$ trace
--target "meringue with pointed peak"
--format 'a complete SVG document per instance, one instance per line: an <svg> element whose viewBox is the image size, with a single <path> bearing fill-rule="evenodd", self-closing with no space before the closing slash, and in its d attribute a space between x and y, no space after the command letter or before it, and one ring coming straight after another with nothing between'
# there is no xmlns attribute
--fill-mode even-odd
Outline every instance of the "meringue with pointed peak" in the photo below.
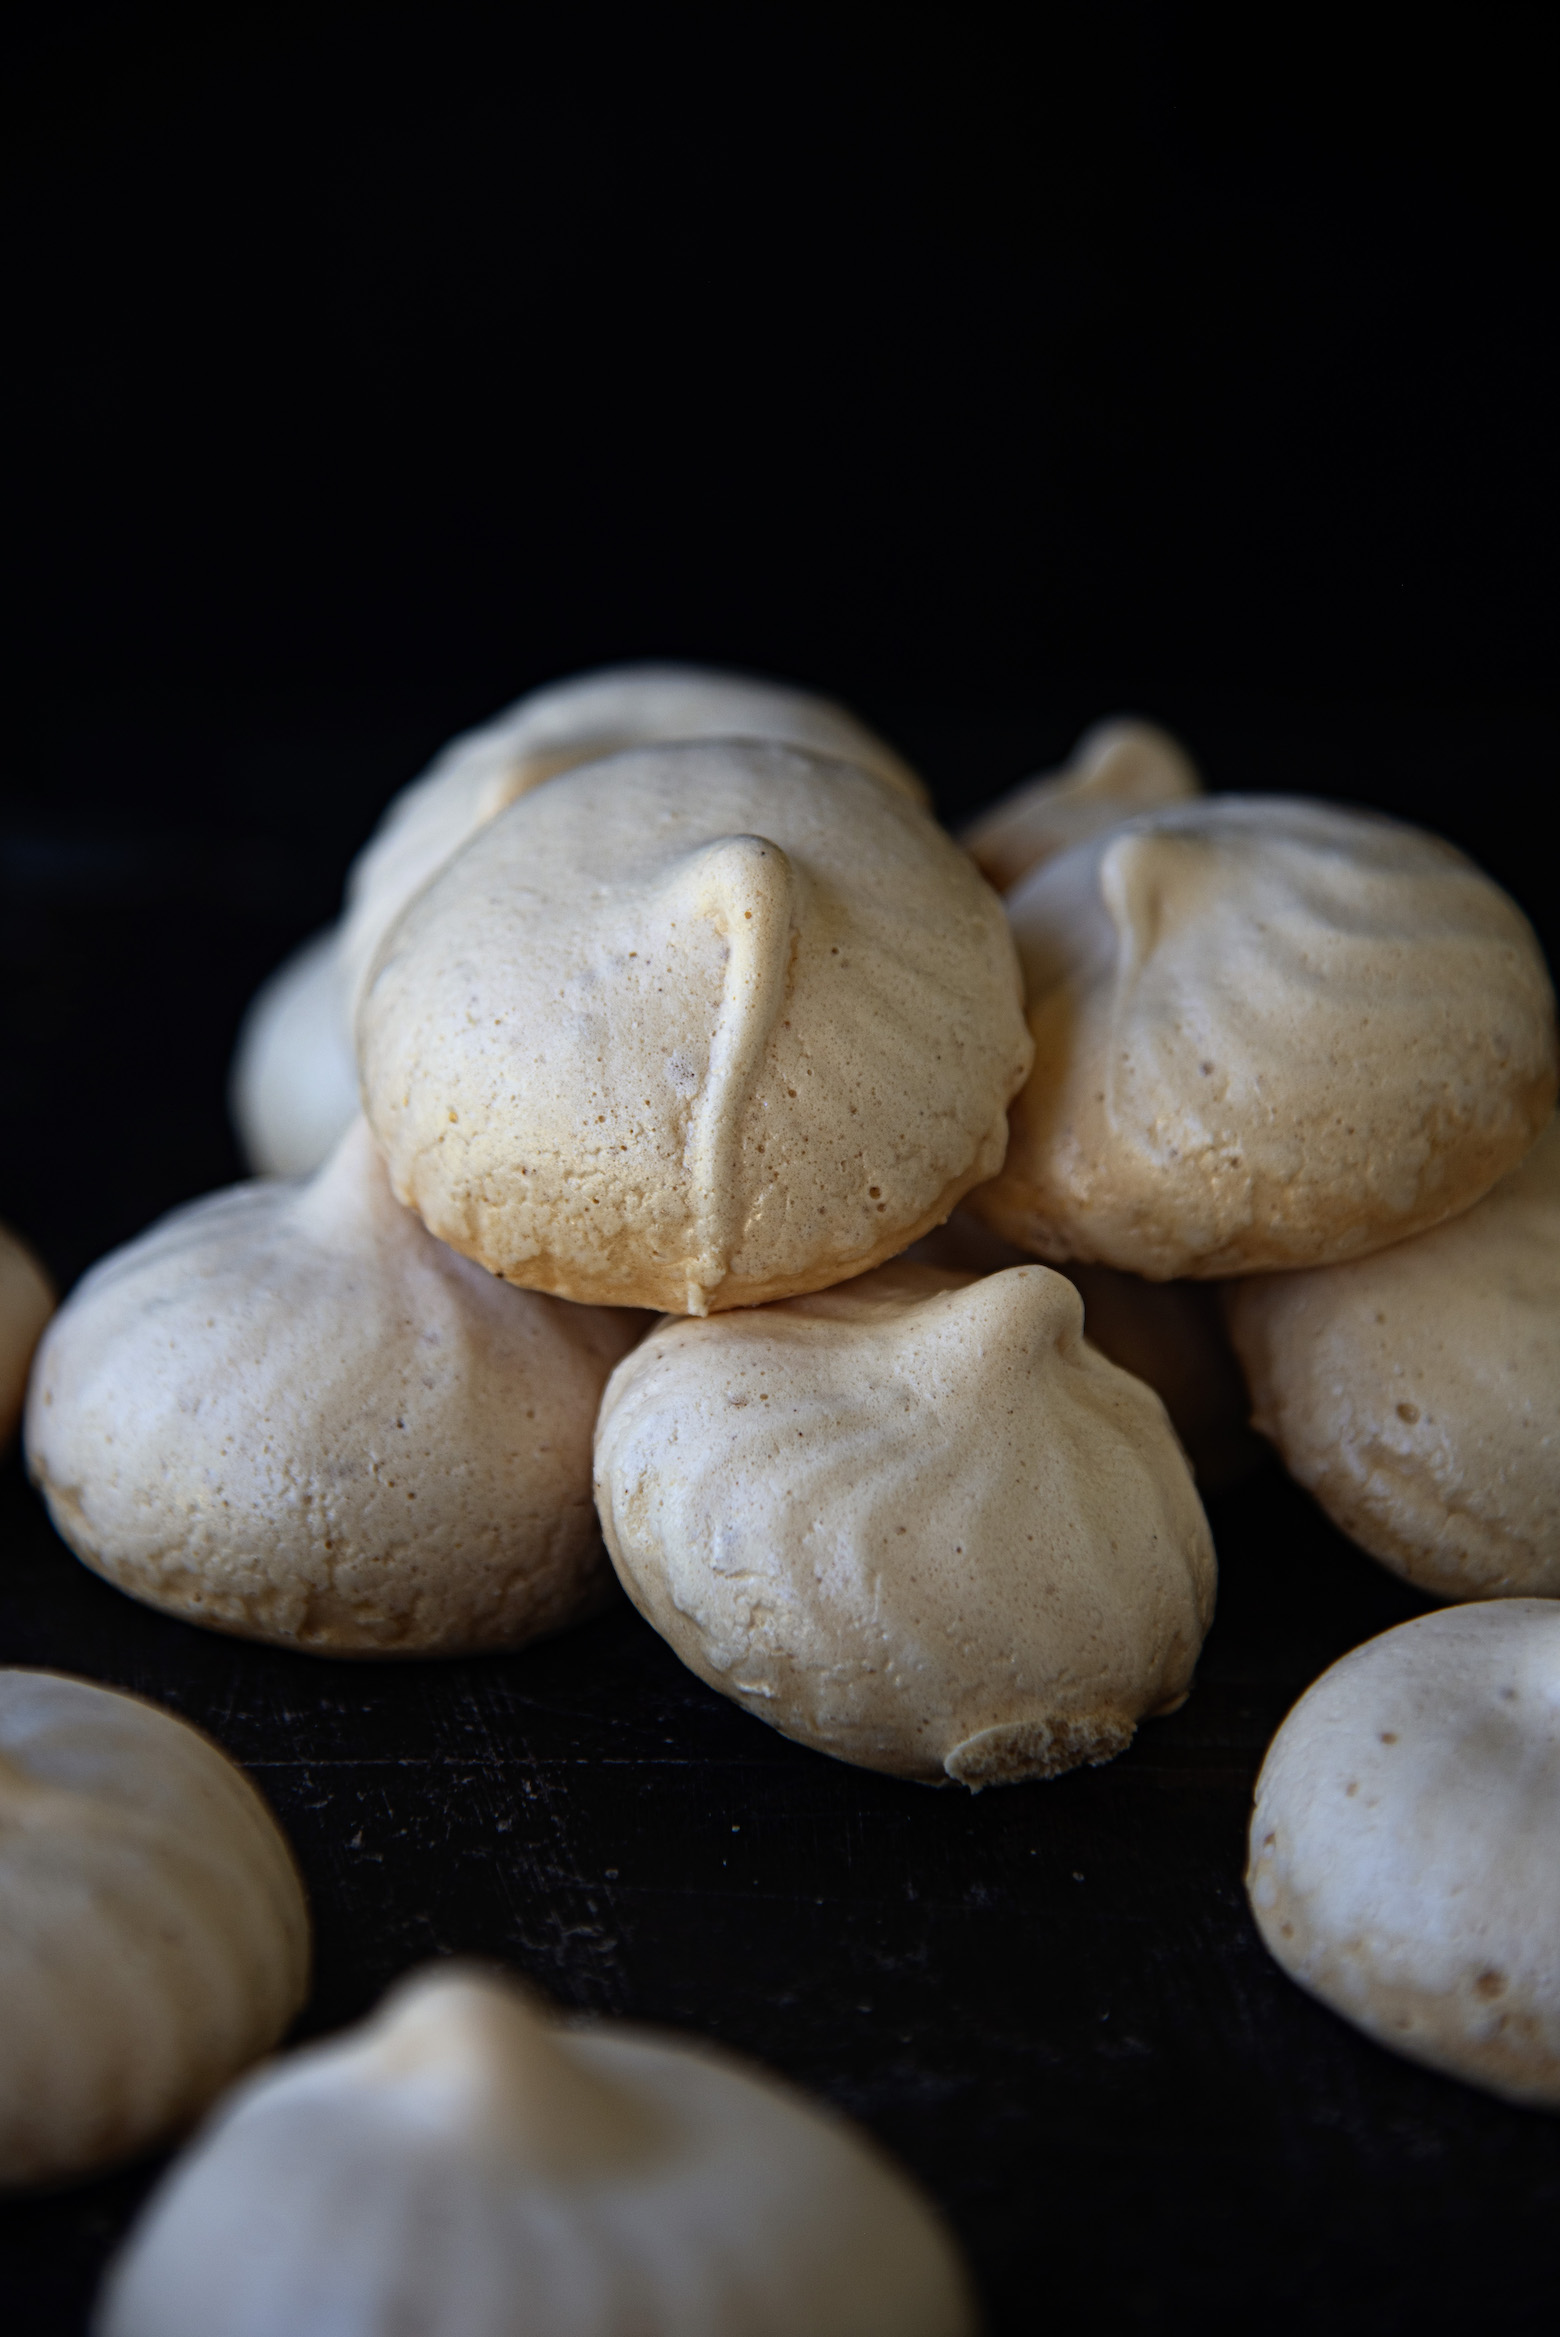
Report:
<svg viewBox="0 0 1560 2337"><path fill-rule="evenodd" d="M1035 1255L1106 1263L1157 1280L1322 1266L1373 1252L1468 1208L1520 1159L1548 1119L1557 1092L1554 999L1534 934L1509 898L1447 843L1386 819L1295 799L1208 798L1142 816L1041 866L1006 898L1027 984L1035 1067L1011 1114L1012 1140L1002 1173L970 1202L980 1216Z"/></svg>
<svg viewBox="0 0 1560 2337"><path fill-rule="evenodd" d="M639 1317L579 1309L503 1286L439 1244L393 1198L366 1128L360 1121L312 1181L245 1184L180 1210L92 1270L54 1321L35 1370L25 1430L30 1467L62 1536L89 1566L144 1603L211 1627L327 1655L428 1656L519 1645L596 1609L611 1590L590 1504L590 1452L595 1409L609 1371L644 1328Z"/></svg>
<svg viewBox="0 0 1560 2337"><path fill-rule="evenodd" d="M35 2185L82 2175L154 2145L203 2110L221 2087L275 2044L307 1994L311 1931L302 1887L287 1842L257 1791L219 1748L188 1724L140 1699L51 1672L0 1669L0 2185Z"/></svg>
<svg viewBox="0 0 1560 2337"><path fill-rule="evenodd" d="M1215 1286L1193 1282L1154 1283L1107 1267L1070 1262L1058 1268L1079 1291L1085 1306L1084 1335L1106 1359L1145 1382L1160 1397L1203 1491L1226 1488L1248 1474L1262 1458L1262 1446L1248 1424L1248 1397L1221 1315ZM1032 1262L1026 1254L961 1206L947 1222L906 1253L906 1260L981 1275Z"/></svg>
<svg viewBox="0 0 1560 2337"><path fill-rule="evenodd" d="M1525 1159L1472 1208L1446 1224L1357 1262L1233 1285L1226 1295L1227 1318L1250 1386L1256 1425L1343 1532L1418 1588L1445 1599L1560 1595L1560 1120L1553 1120Z"/></svg>
<svg viewBox="0 0 1560 2337"><path fill-rule="evenodd" d="M702 740L738 738L795 747L863 768L922 810L928 805L924 785L896 753L844 707L795 687L698 667L645 664L602 669L535 691L485 725L453 740L424 775L396 797L350 872L340 946L350 998L357 999L383 937L420 888L493 818L542 784L570 770L629 749Z"/></svg>
<svg viewBox="0 0 1560 2337"><path fill-rule="evenodd" d="M1001 1164L1008 1104L1029 1066L1017 967L999 902L962 853L912 804L863 771L786 748L714 742L624 754L563 776L493 820L419 898L387 940L358 1018L364 1100L397 1190L440 1239L510 1280L580 1301L699 1313L793 1295L862 1272L908 1245Z"/></svg>
<svg viewBox="0 0 1560 2337"><path fill-rule="evenodd" d="M362 2030L295 2054L237 2091L155 2194L106 2281L98 2337L270 2337L378 2337L389 2329L449 2332L449 2337L909 2337L973 2337L976 2317L963 2265L933 2208L865 2136L761 2070L703 2044L604 2021L559 2024L512 1981L477 1971L431 1967L399 1986Z"/></svg>
<svg viewBox="0 0 1560 2337"><path fill-rule="evenodd" d="M1520 2103L1560 2110L1560 1604L1510 1599L1421 1615L1354 1650L1323 1674L1290 1713L1270 1748L1257 1785L1246 1886L1264 1943L1291 1978L1382 2046Z"/></svg>
<svg viewBox="0 0 1560 2337"><path fill-rule="evenodd" d="M488 820L532 789L567 770L626 748L685 739L737 736L809 748L856 764L924 808L927 791L908 764L845 708L793 686L693 666L637 664L602 669L541 688L444 748L424 775L399 791L349 872L343 920L296 950L256 995L239 1036L230 1087L232 1113L247 1160L260 1174L302 1174L321 1164L358 1112L358 1093L352 1034L353 1006L384 935L416 893Z"/></svg>
<svg viewBox="0 0 1560 2337"><path fill-rule="evenodd" d="M1009 791L965 829L960 839L990 883L1004 893L1057 853L1089 839L1139 813L1200 795L1203 787L1194 764L1170 734L1147 722L1115 717L1094 725L1078 742L1067 765L1058 772L1042 774Z"/></svg>
<svg viewBox="0 0 1560 2337"><path fill-rule="evenodd" d="M5 1226L0 1224L0 1452L9 1444L21 1415L31 1361L36 1345L56 1303L52 1283L29 1248Z"/></svg>
<svg viewBox="0 0 1560 2337"><path fill-rule="evenodd" d="M843 1760L915 1779L980 1786L1046 1776L1120 1753L1141 1718L1183 1701L1212 1611L1216 1575L1211 1540L1185 1458L1155 1394L1088 1346L1078 1292L1063 1276L1033 1264L978 1278L900 1262L817 1296L718 1319L662 1325L611 1377L597 1430L596 1497L610 1554L630 1597L691 1670L784 1733Z"/></svg>

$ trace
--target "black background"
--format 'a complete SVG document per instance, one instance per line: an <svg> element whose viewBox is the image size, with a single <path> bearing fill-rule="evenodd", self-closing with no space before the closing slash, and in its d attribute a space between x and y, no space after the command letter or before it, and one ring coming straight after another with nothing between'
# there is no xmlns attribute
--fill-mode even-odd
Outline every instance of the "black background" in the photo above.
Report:
<svg viewBox="0 0 1560 2337"><path fill-rule="evenodd" d="M841 694L923 763L950 820L1066 747L1087 720L1132 706L1178 727L1217 786L1296 789L1380 804L1454 834L1515 891L1553 946L1552 882L1534 836L1553 787L1551 36L1546 10L1488 5L1415 18L1103 6L1013 22L970 10L360 7L35 10L6 33L7 594L0 957L0 1205L66 1281L161 1209L239 1173L223 1113L224 1067L244 999L285 949L334 911L343 868L387 797L447 734L550 675L625 655L683 655L779 673ZM1549 2327L1560 2146L1554 2127L1388 2061L1285 1986L1254 1944L1237 1881L1248 1786L1270 1728L1322 1662L1414 1606L1271 1475L1217 1507L1224 1601L1194 1702L1109 1771L966 1803L834 1770L725 1711L626 1615L511 1662L369 1673L233 1646L144 1615L79 1572L48 1533L12 1459L4 1475L4 1653L145 1687L210 1725L272 1791L304 1855L322 1932L314 2027L353 2015L408 1961L443 1947L506 1955L572 2001L715 2030L853 2106L919 2166L967 2234L1001 2331L1065 2313L1142 2331L1251 2321L1291 2331ZM137 2177L0 2214L25 2327L69 2329Z"/></svg>

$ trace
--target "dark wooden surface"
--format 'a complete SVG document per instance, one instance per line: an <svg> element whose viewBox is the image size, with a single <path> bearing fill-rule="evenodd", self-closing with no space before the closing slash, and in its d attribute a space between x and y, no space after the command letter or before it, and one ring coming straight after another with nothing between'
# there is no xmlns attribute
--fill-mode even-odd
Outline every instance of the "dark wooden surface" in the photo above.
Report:
<svg viewBox="0 0 1560 2337"><path fill-rule="evenodd" d="M208 1729L259 1781L297 1846L318 1923L318 1981L299 2033L323 2032L366 2011L389 1979L426 1957L460 1951L509 1961L565 2003L703 2031L770 2063L856 2114L920 2173L970 2250L995 2333L1077 2323L1134 2333L1200 2327L1329 2333L1553 2328L1560 2127L1390 2058L1298 1993L1259 1947L1240 1887L1250 1790L1264 1747L1289 1704L1327 1662L1419 1603L1336 1535L1274 1469L1212 1506L1221 1567L1220 1609L1191 1701L1106 1769L972 1799L858 1774L787 1744L698 1684L628 1609L514 1658L397 1668L327 1664L202 1634L141 1609L86 1573L55 1538L13 1455L0 1474L0 1661L52 1665L153 1696ZM161 1208L235 1173L221 1111L222 1068L239 1005L264 966L331 901L342 842L327 828L288 854L274 791L250 818L225 798L203 823L146 841L130 809L84 836L28 806L5 834L3 1190L0 1209L38 1240L66 1279ZM52 2197L0 2205L0 2316L9 2337L80 2330L99 2266L156 2170L141 2168ZM1427 770L1454 803L1455 763L1408 753L1381 785L1348 789L1407 809ZM1500 863L1516 805L1492 797L1458 831ZM1307 758L1292 736L1276 773L1294 783ZM1058 743L1037 722L1034 757Z"/></svg>

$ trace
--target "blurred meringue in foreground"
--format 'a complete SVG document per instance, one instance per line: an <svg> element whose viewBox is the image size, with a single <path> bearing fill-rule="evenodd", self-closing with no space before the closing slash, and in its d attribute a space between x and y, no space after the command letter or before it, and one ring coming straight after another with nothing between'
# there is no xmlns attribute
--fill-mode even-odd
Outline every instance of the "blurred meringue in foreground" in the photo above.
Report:
<svg viewBox="0 0 1560 2337"><path fill-rule="evenodd" d="M150 2147L202 2111L225 2083L274 2045L304 2000L310 1968L310 1924L301 1884L286 1839L254 1786L214 1743L178 1718L140 1699L47 1671L0 1669L0 2184L42 2184L86 2173Z"/></svg>
<svg viewBox="0 0 1560 2337"><path fill-rule="evenodd" d="M98 2337L378 2337L405 2330L441 2337L973 2337L975 2314L962 2265L934 2210L863 2135L764 2072L703 2044L607 2022L560 2025L513 1982L475 1971L430 1968L398 1987L364 2028L289 2057L237 2092L162 2185L109 2275L95 2325Z"/></svg>

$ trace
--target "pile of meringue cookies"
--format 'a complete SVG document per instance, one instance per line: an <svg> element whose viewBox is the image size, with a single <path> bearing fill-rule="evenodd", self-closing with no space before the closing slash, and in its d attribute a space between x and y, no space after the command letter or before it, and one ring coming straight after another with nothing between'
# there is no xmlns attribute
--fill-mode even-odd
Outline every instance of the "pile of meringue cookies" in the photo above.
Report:
<svg viewBox="0 0 1560 2337"><path fill-rule="evenodd" d="M1295 1979L1386 2045L1520 2101L1560 2108L1560 1160L1554 996L1532 931L1504 893L1447 843L1384 817L1309 800L1211 795L1164 733L1118 721L952 840L905 762L844 709L796 690L692 669L635 666L545 689L452 746L394 802L351 873L345 914L262 991L240 1037L233 1106L258 1179L178 1211L89 1273L41 1337L26 1402L26 1457L58 1530L82 1561L135 1598L189 1621L319 1655L410 1658L515 1648L600 1610L616 1584L701 1679L803 1745L900 1778L980 1789L1106 1761L1186 1696L1214 1607L1214 1549L1199 1494L1250 1465L1253 1424L1346 1535L1449 1608L1399 1627L1335 1664L1285 1721L1259 1779L1248 1890L1266 1944ZM104 2291L104 2337L302 2330L958 2332L975 2326L969 2285L933 2211L868 2144L770 2079L690 2044L556 2021L502 1976L448 1969L408 1983L361 2034L289 2057L232 2093L155 2197ZM148 1705L52 1675L5 1673L0 1694L0 2179L55 2182L176 2132L279 2038L307 1990L308 1918L290 1853L255 1793L212 1744ZM31 1266L0 1253L13 1396L49 1301Z"/></svg>

